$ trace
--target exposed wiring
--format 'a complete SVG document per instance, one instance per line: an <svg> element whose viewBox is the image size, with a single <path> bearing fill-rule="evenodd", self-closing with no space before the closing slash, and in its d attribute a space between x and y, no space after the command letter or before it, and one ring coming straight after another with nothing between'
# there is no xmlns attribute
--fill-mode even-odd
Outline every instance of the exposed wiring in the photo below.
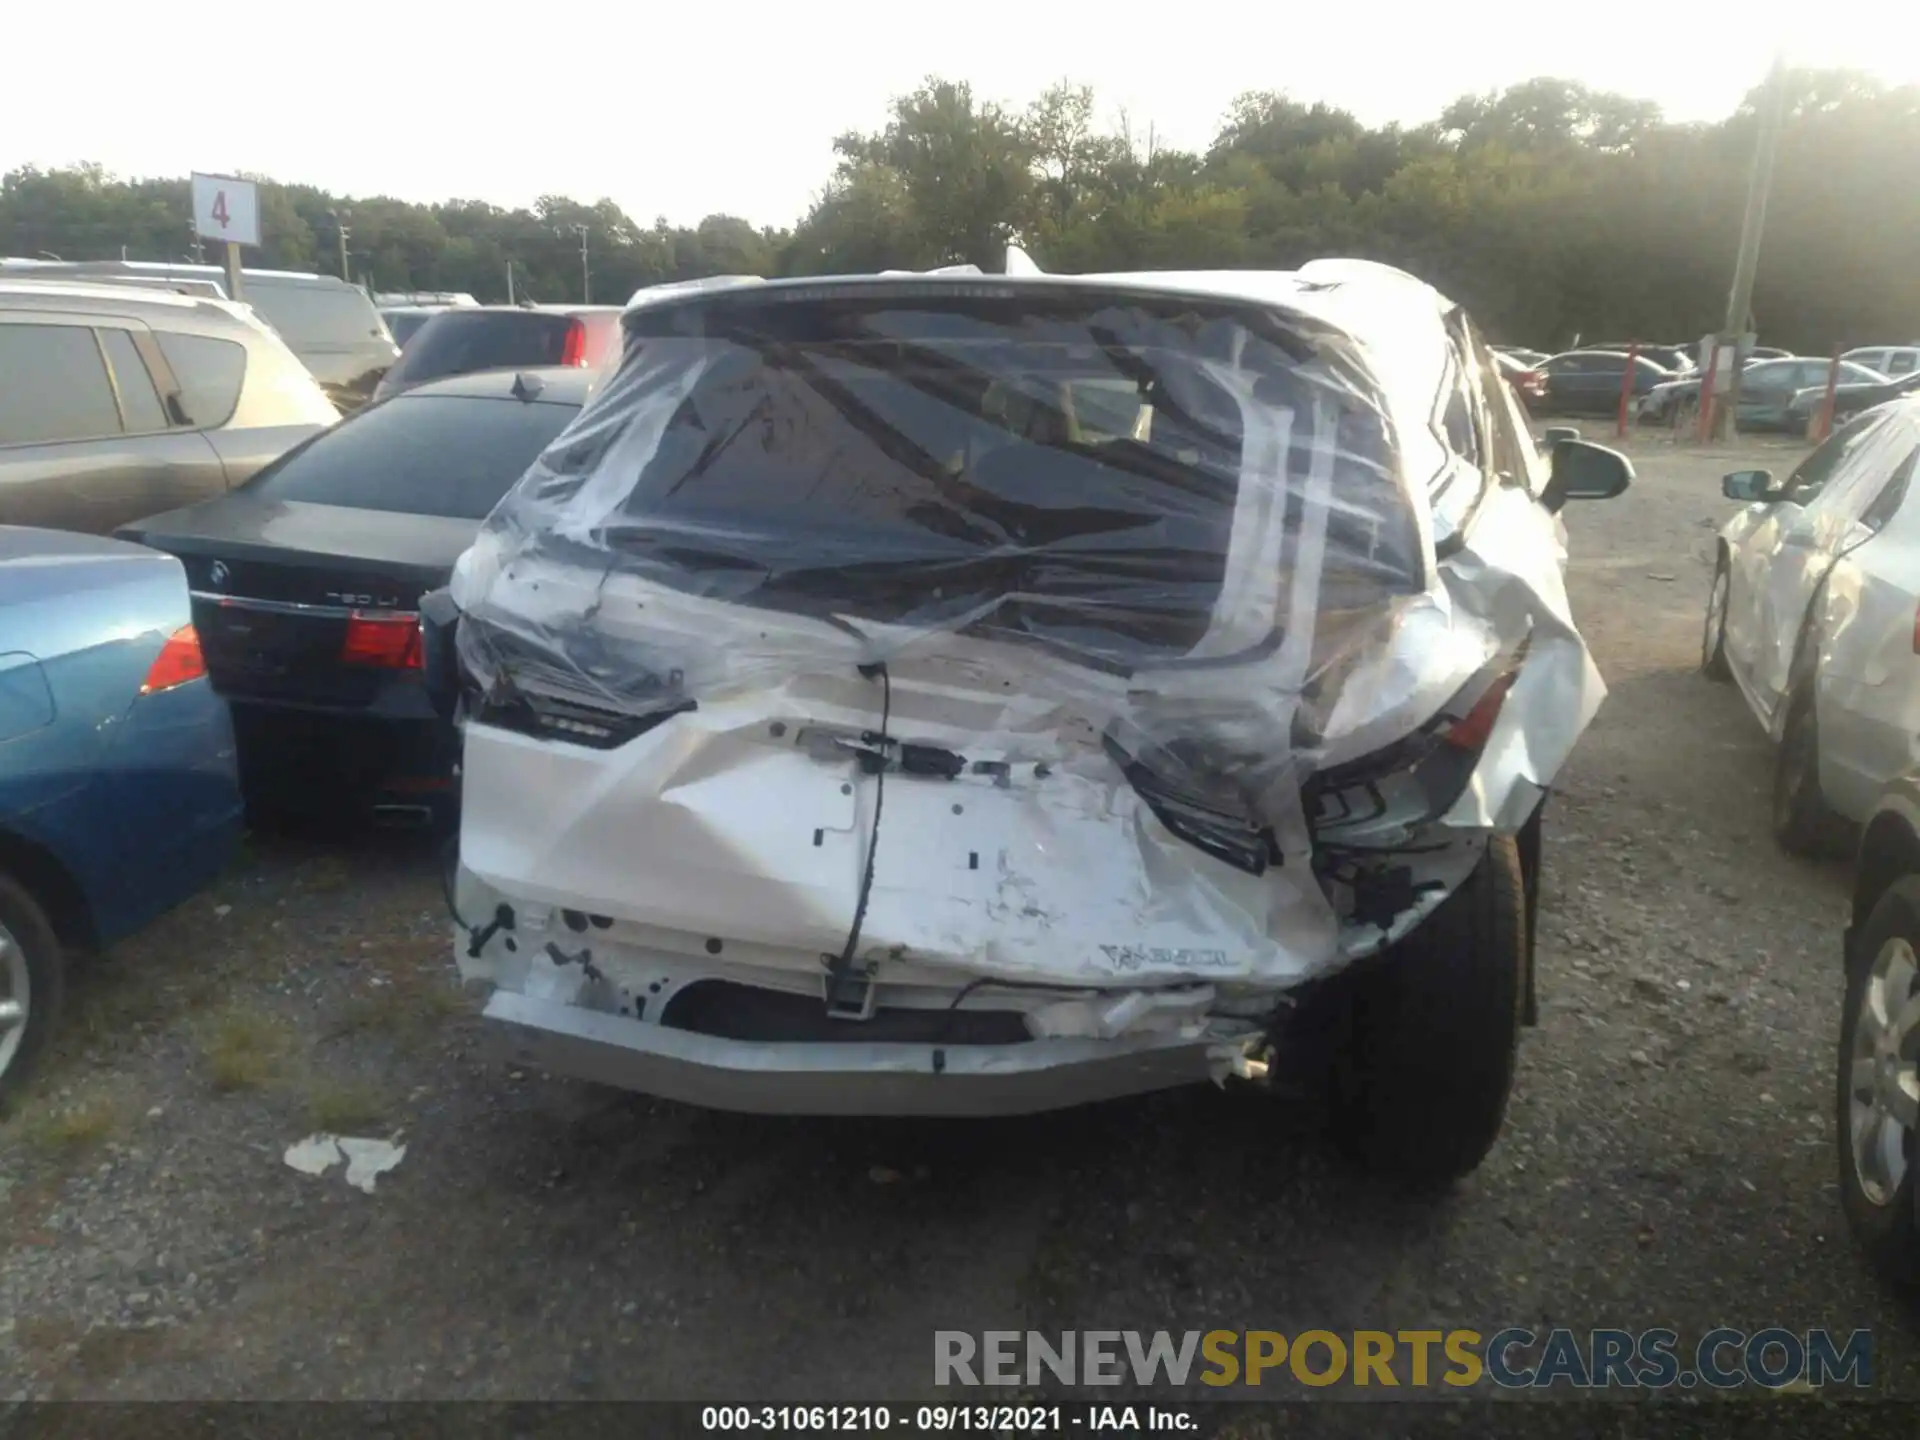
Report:
<svg viewBox="0 0 1920 1440"><path fill-rule="evenodd" d="M458 834L450 838L443 850L444 862L440 868L443 898L449 914L459 929L466 934L468 941L467 953L470 958L477 958L490 940L502 930L515 928L513 910L504 901L497 905L494 915L486 925L477 927L466 921L459 911L455 894L454 873L458 863Z"/></svg>
<svg viewBox="0 0 1920 1440"><path fill-rule="evenodd" d="M884 794L884 782L888 760L891 695L890 675L884 661L859 666L860 673L867 678L879 677L883 694L880 728L878 734L879 764L875 774L874 809L863 873L848 937L839 956L829 958L826 983L826 1003L830 1012L839 1002L846 979L852 970L875 876Z"/></svg>
<svg viewBox="0 0 1920 1440"><path fill-rule="evenodd" d="M440 876L443 895L448 912L458 927L471 937L475 928L465 920L458 909L455 892L454 873L458 863L459 836L455 834L449 838L443 849L443 862L440 868Z"/></svg>

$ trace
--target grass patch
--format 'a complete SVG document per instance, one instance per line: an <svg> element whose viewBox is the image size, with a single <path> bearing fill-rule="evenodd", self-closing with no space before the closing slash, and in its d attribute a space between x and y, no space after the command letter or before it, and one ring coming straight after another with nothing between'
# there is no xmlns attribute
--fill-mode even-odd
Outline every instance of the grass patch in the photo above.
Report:
<svg viewBox="0 0 1920 1440"><path fill-rule="evenodd" d="M108 1326L91 1330L79 1341L74 1363L81 1375L92 1380L108 1379L155 1360L164 1346L164 1336L157 1330L138 1329Z"/></svg>
<svg viewBox="0 0 1920 1440"><path fill-rule="evenodd" d="M348 887L353 879L351 867L338 856L322 855L301 866L299 882L306 890L324 893L334 892Z"/></svg>
<svg viewBox="0 0 1920 1440"><path fill-rule="evenodd" d="M404 1044L419 1041L451 1019L470 1010L469 1001L454 981L454 972L447 960L447 941L437 936L420 940L399 942L382 947L380 958L388 968L383 978L386 983L351 998L338 1009L325 1033L331 1039L357 1034L379 1035Z"/></svg>
<svg viewBox="0 0 1920 1440"><path fill-rule="evenodd" d="M387 1096L376 1088L355 1082L314 1081L308 1090L306 1098L309 1122L315 1131L333 1134L361 1132L381 1126L393 1108Z"/></svg>
<svg viewBox="0 0 1920 1440"><path fill-rule="evenodd" d="M202 1051L212 1086L217 1093L232 1093L260 1088L278 1075L288 1044L287 1028L277 1017L234 1005L213 1016Z"/></svg>
<svg viewBox="0 0 1920 1440"><path fill-rule="evenodd" d="M123 1122L123 1106L119 1100L103 1093L95 1093L57 1103L50 1100L41 1103L28 1096L21 1101L21 1112L9 1127L25 1145L47 1153L72 1153L97 1146L115 1134Z"/></svg>

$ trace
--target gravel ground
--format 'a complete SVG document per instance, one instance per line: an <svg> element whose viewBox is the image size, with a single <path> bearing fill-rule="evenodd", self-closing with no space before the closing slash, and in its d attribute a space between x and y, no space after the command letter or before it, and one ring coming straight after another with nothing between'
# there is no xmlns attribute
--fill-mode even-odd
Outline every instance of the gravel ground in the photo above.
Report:
<svg viewBox="0 0 1920 1440"><path fill-rule="evenodd" d="M1915 1328L1855 1260L1837 1208L1829 1101L1847 874L1784 857L1766 835L1768 748L1734 692L1695 673L1718 475L1759 448L1704 454L1647 441L1631 495L1572 515L1575 608L1613 692L1552 802L1541 939L1540 1026L1526 1037L1507 1133L1477 1176L1439 1205L1394 1199L1341 1168L1303 1119L1246 1095L1191 1091L1010 1124L783 1121L711 1114L491 1067L478 1059L472 1001L453 985L432 853L418 844L258 842L227 881L78 976L64 1040L31 1105L0 1132L0 1398L877 1398L927 1394L933 1329L1530 1327L1871 1327L1879 1395L1917 1393ZM407 1155L371 1195L284 1166L284 1146L315 1129L401 1137Z"/></svg>

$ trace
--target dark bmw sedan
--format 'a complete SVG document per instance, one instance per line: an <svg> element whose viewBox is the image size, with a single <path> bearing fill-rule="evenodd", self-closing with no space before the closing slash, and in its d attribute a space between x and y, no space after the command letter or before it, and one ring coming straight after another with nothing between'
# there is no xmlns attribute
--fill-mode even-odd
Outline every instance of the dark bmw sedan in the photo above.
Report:
<svg viewBox="0 0 1920 1440"><path fill-rule="evenodd" d="M1535 407L1538 413L1604 415L1612 413L1619 407L1623 387L1627 387L1628 354L1598 349L1568 352L1552 357L1537 368L1544 379L1544 392ZM1660 383L1674 379L1671 372L1644 356L1634 356L1630 396L1643 396Z"/></svg>
<svg viewBox="0 0 1920 1440"><path fill-rule="evenodd" d="M574 368L474 374L426 384L374 405L293 450L226 497L141 520L118 534L180 557L187 569L195 621L213 686L231 702L246 797L256 810L338 816L343 806L388 824L429 825L451 811L456 795L458 737L433 711L421 681L419 598L444 583L497 500L577 414L595 382L592 373Z"/></svg>

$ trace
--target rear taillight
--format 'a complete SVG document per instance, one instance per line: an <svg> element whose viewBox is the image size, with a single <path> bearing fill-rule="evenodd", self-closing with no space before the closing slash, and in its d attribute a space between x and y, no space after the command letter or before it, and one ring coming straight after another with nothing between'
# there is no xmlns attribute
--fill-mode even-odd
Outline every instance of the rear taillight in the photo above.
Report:
<svg viewBox="0 0 1920 1440"><path fill-rule="evenodd" d="M394 669L421 669L423 665L422 639L419 617L414 613L354 611L349 617L340 658L344 664Z"/></svg>
<svg viewBox="0 0 1920 1440"><path fill-rule="evenodd" d="M151 665L141 689L142 695L168 690L205 676L207 672L204 658L195 628L190 623L172 633Z"/></svg>
<svg viewBox="0 0 1920 1440"><path fill-rule="evenodd" d="M564 340L561 366L580 367L587 365L587 332L585 323L577 316L569 320Z"/></svg>
<svg viewBox="0 0 1920 1440"><path fill-rule="evenodd" d="M1441 737L1446 744L1465 750L1478 751L1486 744L1505 700L1517 676L1515 672L1508 672L1494 679L1468 712L1444 731Z"/></svg>

